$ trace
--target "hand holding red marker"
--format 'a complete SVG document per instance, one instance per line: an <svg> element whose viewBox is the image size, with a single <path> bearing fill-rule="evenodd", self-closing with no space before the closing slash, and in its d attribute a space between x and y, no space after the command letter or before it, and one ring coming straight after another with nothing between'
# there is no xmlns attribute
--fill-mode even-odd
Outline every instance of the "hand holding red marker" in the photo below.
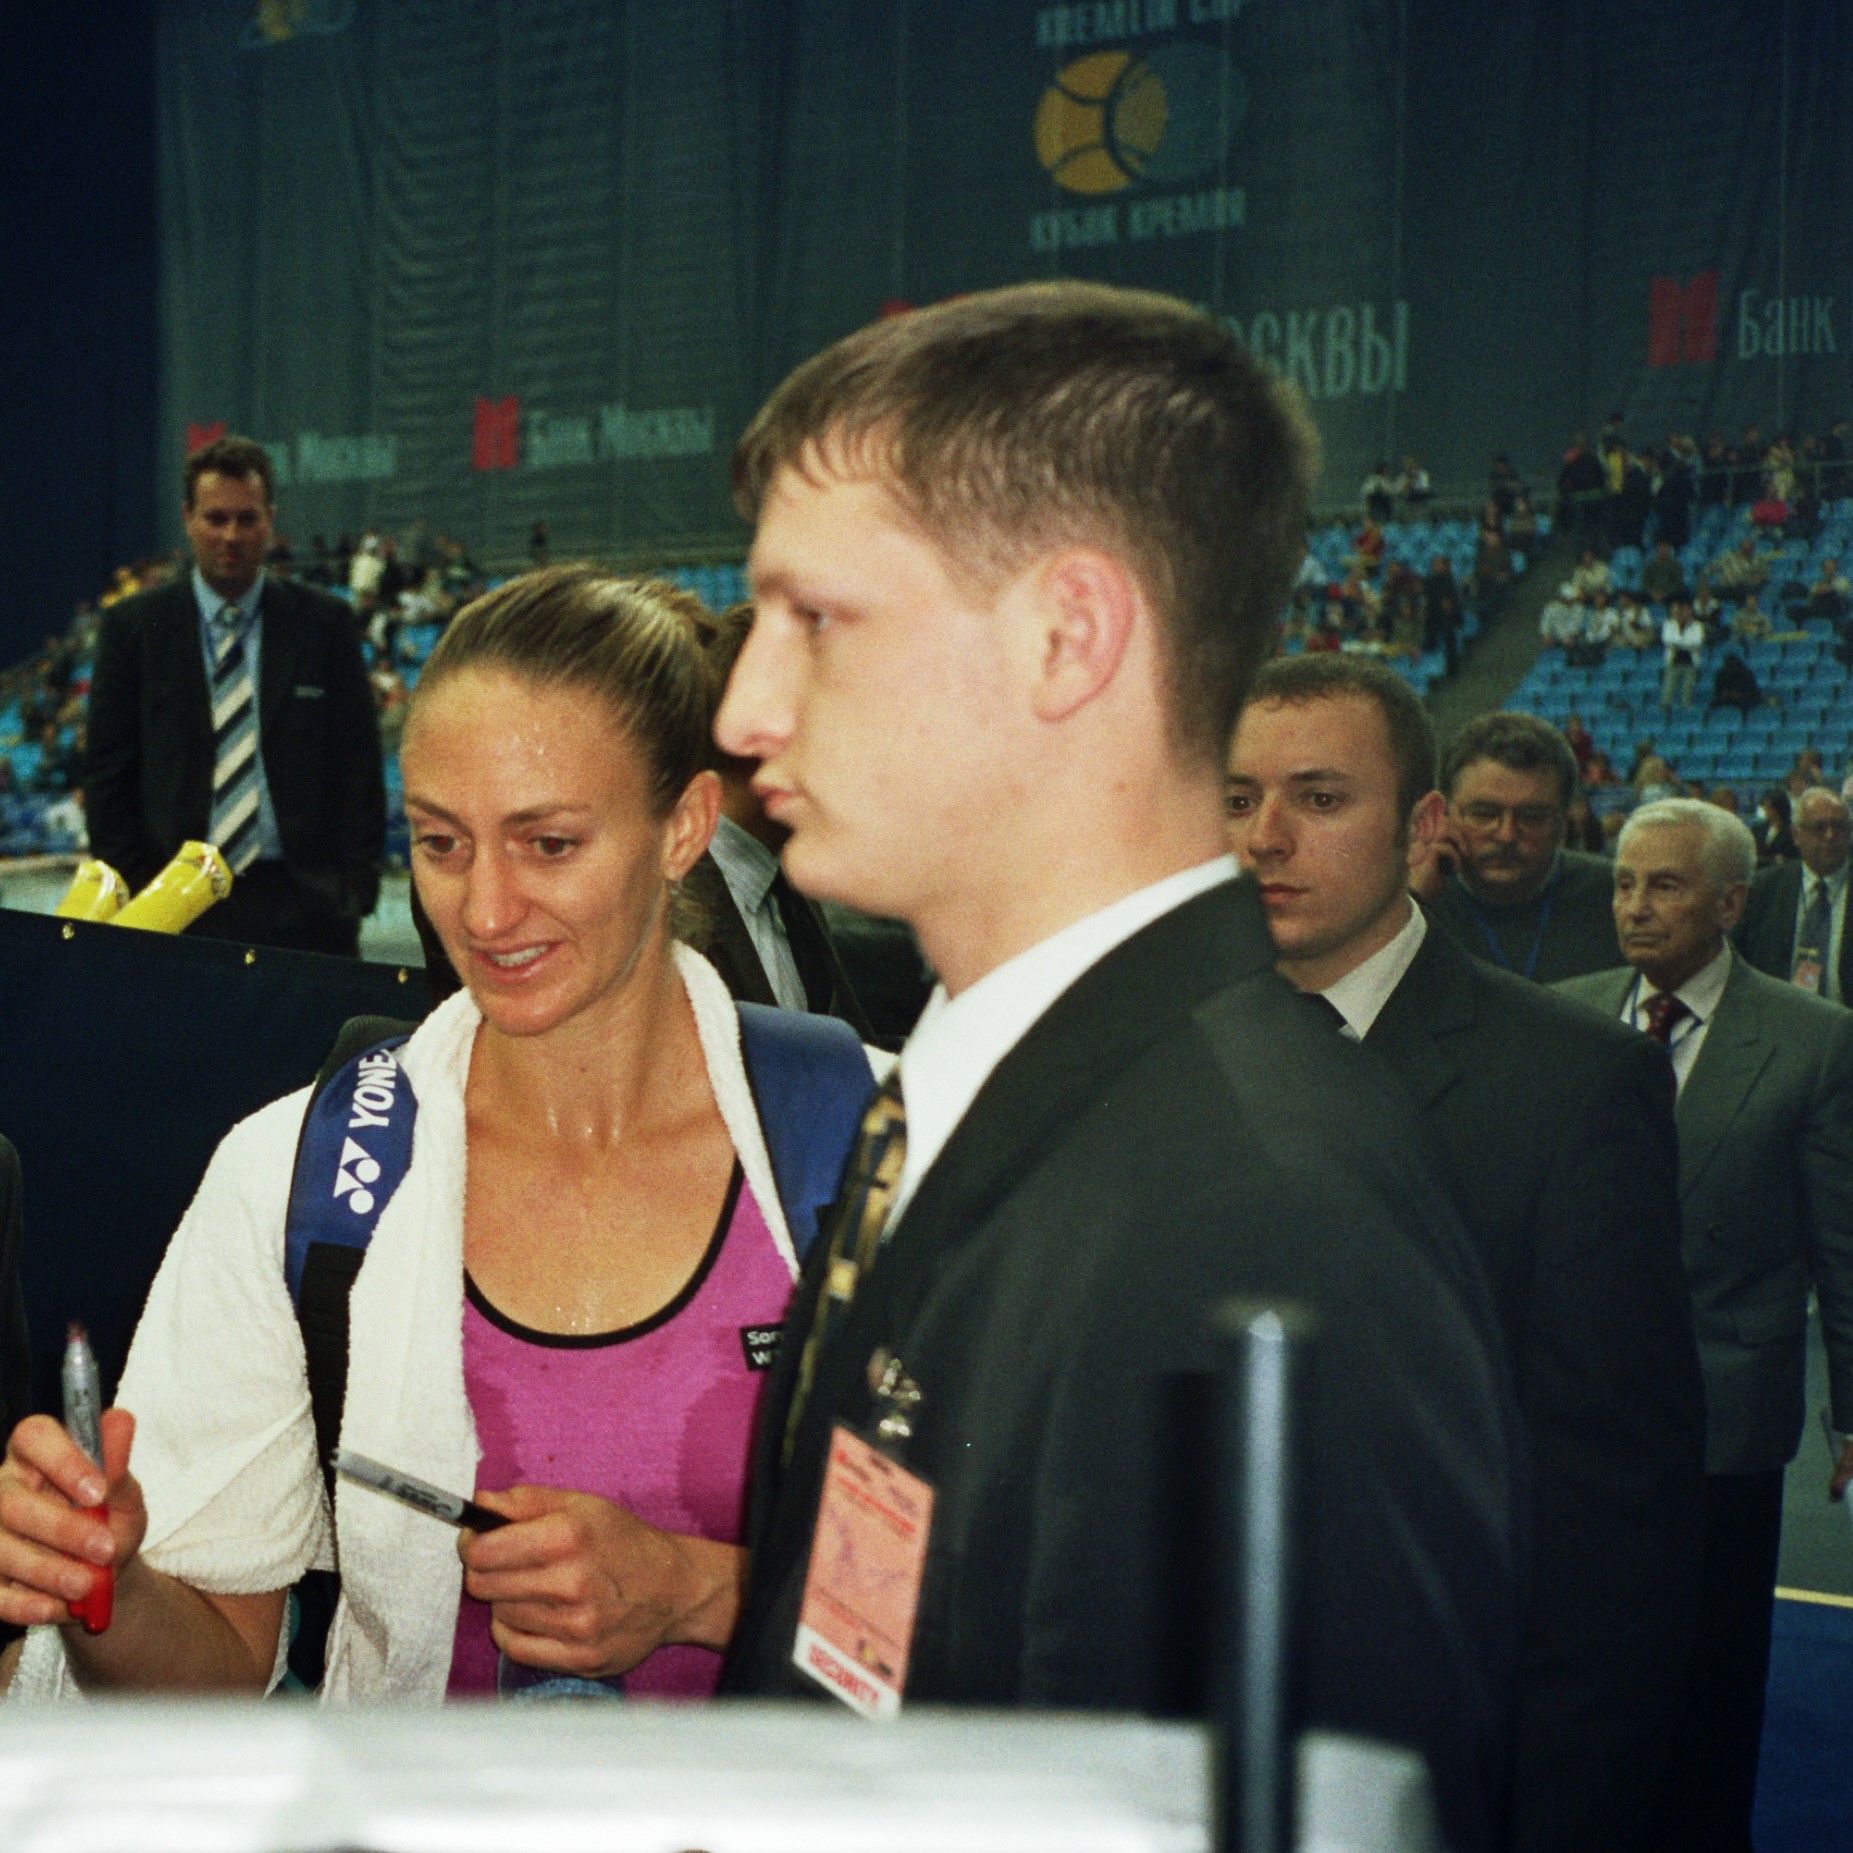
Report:
<svg viewBox="0 0 1853 1853"><path fill-rule="evenodd" d="M70 1323L62 1370L64 1424L72 1439L100 1471L104 1465L101 1432L101 1389L97 1364L81 1324ZM114 1569L104 1566L96 1570L89 1595L67 1603L71 1614L91 1636L104 1632L111 1622L114 1594Z"/></svg>

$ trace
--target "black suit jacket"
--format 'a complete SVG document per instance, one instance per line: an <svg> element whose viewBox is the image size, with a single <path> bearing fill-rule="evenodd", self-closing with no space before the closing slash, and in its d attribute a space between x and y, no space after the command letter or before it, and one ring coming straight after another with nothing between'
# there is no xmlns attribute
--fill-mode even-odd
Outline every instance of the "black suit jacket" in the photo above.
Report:
<svg viewBox="0 0 1853 1853"><path fill-rule="evenodd" d="M1665 1759L1695 1617L1704 1447L1704 1407L1690 1298L1681 1261L1677 1147L1669 1069L1660 1048L1616 1020L1472 959L1432 928L1365 1040L1395 1070L1444 1149L1467 1226L1488 1269L1510 1351L1531 1448L1537 1527L1519 1694L1512 1847L1542 1853L1578 1847L1625 1853L1644 1832L1651 1786L1641 1775Z"/></svg>
<svg viewBox="0 0 1853 1853"><path fill-rule="evenodd" d="M692 943L711 961L736 1001L773 1006L778 1002L742 915L712 854L705 852L684 878L682 886L700 914L692 933ZM812 1013L834 1015L849 1024L866 1044L878 1041L837 954L821 909L787 885L787 938L806 991L807 1009Z"/></svg>
<svg viewBox="0 0 1853 1853"><path fill-rule="evenodd" d="M385 841L385 799L378 725L351 611L337 598L270 574L264 584L258 701L261 755L286 865L305 902L332 921L358 923L375 905ZM189 577L123 602L103 614L89 700L85 795L92 851L138 888L160 870L184 841L207 838L212 806L212 728L197 606Z"/></svg>
<svg viewBox="0 0 1853 1853"><path fill-rule="evenodd" d="M1741 920L1732 938L1752 967L1787 983L1791 978L1795 939L1806 868L1799 858L1760 871L1753 881ZM1839 1002L1853 1001L1853 933L1843 932L1837 976Z"/></svg>
<svg viewBox="0 0 1853 1853"><path fill-rule="evenodd" d="M1486 1283L1449 1206L1415 1155L1423 1136L1377 1063L1321 1026L1282 979L1251 882L1223 886L1165 915L1088 970L994 1069L887 1240L855 1300L824 1346L788 1468L777 1466L800 1345L817 1300L826 1243L814 1246L762 1412L751 1515L752 1577L726 1680L732 1691L815 1692L788 1664L831 1425L870 1419L870 1353L887 1345L924 1391L908 1460L937 1490L907 1689L916 1702L1167 1710L1189 1701L1211 1628L1182 1547L1180 1481L1205 1495L1211 1466L1201 1447L1179 1464L1173 1399L1214 1360L1205 1310L1229 1294L1278 1296L1312 1304L1323 1322L1309 1406L1307 1711L1315 1723L1415 1745L1428 1757L1451 1845L1465 1852L1491 1845L1507 1745L1525 1532L1520 1437Z"/></svg>

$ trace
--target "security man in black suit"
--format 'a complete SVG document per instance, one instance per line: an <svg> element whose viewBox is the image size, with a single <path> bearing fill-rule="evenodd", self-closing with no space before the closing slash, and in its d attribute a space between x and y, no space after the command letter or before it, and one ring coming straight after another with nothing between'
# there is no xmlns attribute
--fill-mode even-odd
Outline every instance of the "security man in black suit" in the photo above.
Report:
<svg viewBox="0 0 1853 1853"><path fill-rule="evenodd" d="M1853 938L1845 932L1849 878L1850 821L1848 804L1837 794L1824 787L1806 790L1793 804L1792 825L1799 858L1762 870L1752 883L1733 941L1754 968L1836 1002L1853 1005Z"/></svg>
<svg viewBox="0 0 1853 1853"><path fill-rule="evenodd" d="M1534 1466L1537 1527L1518 1706L1510 1847L1532 1853L1584 1848L1626 1853L1640 1844L1670 1748L1678 1686L1694 1632L1705 1417L1691 1310L1680 1260L1677 1144L1664 1057L1645 1036L1466 954L1412 902L1407 885L1441 814L1433 731L1418 698L1393 670L1355 657L1313 655L1273 660L1258 677L1232 739L1228 793L1232 844L1259 884L1285 977L1337 1015L1335 1026L1388 1064L1444 1150L1467 1225L1489 1270L1514 1362Z"/></svg>
<svg viewBox="0 0 1853 1853"><path fill-rule="evenodd" d="M1374 1063L1323 1030L1277 973L1258 898L1225 850L1221 759L1240 694L1268 645L1302 548L1314 443L1298 402L1209 317L1169 298L1067 281L971 295L867 327L797 370L753 421L734 458L738 499L758 523L749 566L756 616L716 724L723 749L761 762L755 786L789 836L783 865L804 891L910 924L941 983L866 1121L845 1197L806 1264L762 1410L750 1517L751 1571L724 1685L735 1692L879 1695L801 1616L827 1466L840 1499L856 1435L881 1418L902 1467L934 1490L903 1679L907 1701L1167 1710L1191 1689L1170 1609L1187 1486L1208 1497L1216 1464L1203 1450L1180 1461L1166 1417L1182 1378L1213 1361L1207 1309L1231 1293L1305 1301L1321 1321L1308 1429L1306 1720L1416 1746L1427 1759L1451 1847L1493 1846L1513 1687L1525 1522L1519 1435L1486 1281L1443 1195L1415 1156L1420 1132ZM1188 1646L1200 1655L1215 1628L1197 1613Z"/></svg>
<svg viewBox="0 0 1853 1853"><path fill-rule="evenodd" d="M190 929L204 935L348 956L357 953L359 923L376 904L385 838L385 796L377 719L351 612L339 599L264 571L275 518L271 462L260 445L228 436L195 452L186 465L183 515L195 565L187 578L128 599L103 614L89 700L85 791L91 850L139 889L190 839L215 842L233 871L233 891Z"/></svg>

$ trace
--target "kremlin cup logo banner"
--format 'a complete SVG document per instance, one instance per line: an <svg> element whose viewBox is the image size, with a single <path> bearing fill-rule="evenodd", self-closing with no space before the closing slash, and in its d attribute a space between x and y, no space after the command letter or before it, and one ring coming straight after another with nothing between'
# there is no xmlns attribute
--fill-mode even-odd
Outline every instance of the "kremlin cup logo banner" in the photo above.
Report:
<svg viewBox="0 0 1853 1853"><path fill-rule="evenodd" d="M1240 10L1241 0L1099 0L1095 3L1041 7L1034 17L1039 52L1080 54L1060 61L1034 109L1031 137L1036 158L1064 201L1031 216L1029 249L1041 254L1223 233L1246 223L1246 192L1226 177L1231 138L1247 113L1247 85L1221 40L1188 28L1229 24Z"/></svg>

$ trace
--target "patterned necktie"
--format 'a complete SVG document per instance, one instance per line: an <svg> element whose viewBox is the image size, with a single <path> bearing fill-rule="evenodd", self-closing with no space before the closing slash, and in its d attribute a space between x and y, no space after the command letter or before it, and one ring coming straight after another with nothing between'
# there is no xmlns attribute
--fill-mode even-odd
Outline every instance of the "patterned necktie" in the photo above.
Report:
<svg viewBox="0 0 1853 1853"><path fill-rule="evenodd" d="M860 1283L874 1259L898 1188L906 1147L906 1125L897 1066L866 1109L831 1218L825 1278L804 1343L785 1426L782 1459L788 1461L829 1327L847 1311Z"/></svg>
<svg viewBox="0 0 1853 1853"><path fill-rule="evenodd" d="M1805 962L1812 961L1817 976L1824 972L1831 935L1831 903L1825 878L1811 874L1809 897L1798 928L1792 971L1792 978Z"/></svg>
<svg viewBox="0 0 1853 1853"><path fill-rule="evenodd" d="M214 626L215 663L210 694L214 744L213 796L209 835L235 876L244 872L257 857L259 797L255 692L241 624L233 607L225 606Z"/></svg>
<svg viewBox="0 0 1853 1853"><path fill-rule="evenodd" d="M1646 1032L1670 1051L1672 1032L1679 1023L1692 1014L1688 1006L1675 993L1655 993L1642 1006L1646 1022Z"/></svg>

